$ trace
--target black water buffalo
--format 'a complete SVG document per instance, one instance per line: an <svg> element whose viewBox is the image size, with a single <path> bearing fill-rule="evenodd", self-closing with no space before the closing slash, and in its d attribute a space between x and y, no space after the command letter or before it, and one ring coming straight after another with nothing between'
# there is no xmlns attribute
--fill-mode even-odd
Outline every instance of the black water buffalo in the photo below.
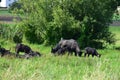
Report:
<svg viewBox="0 0 120 80"><path fill-rule="evenodd" d="M35 57L33 56L38 56L38 57L42 55L37 51L31 51L29 54L29 55Z"/></svg>
<svg viewBox="0 0 120 80"><path fill-rule="evenodd" d="M66 50L67 51L69 50L65 47L63 48L61 48L57 51L58 55L62 55L65 54Z"/></svg>
<svg viewBox="0 0 120 80"><path fill-rule="evenodd" d="M63 39L61 39L58 44L57 44L55 48L52 48L52 52L56 53L57 51L60 55L60 53L64 53L66 51L70 52L68 53L71 54L74 52L76 57L77 55L80 56L82 55L82 53L76 40L72 39L67 40Z"/></svg>
<svg viewBox="0 0 120 80"><path fill-rule="evenodd" d="M58 44L53 48L51 49L51 53L55 53L54 54L62 47Z"/></svg>
<svg viewBox="0 0 120 80"><path fill-rule="evenodd" d="M84 56L86 57L87 54L89 58L89 55L92 55L92 57L97 56L97 57L101 57L101 54L98 53L95 48L87 47L85 48L85 52Z"/></svg>
<svg viewBox="0 0 120 80"><path fill-rule="evenodd" d="M28 54L26 54L19 56L19 58L23 58L28 59L34 57L40 57L42 55L38 52L36 51L32 51Z"/></svg>
<svg viewBox="0 0 120 80"><path fill-rule="evenodd" d="M1 58L2 57L5 55L11 54L10 51L11 50L7 50L4 48L0 47Z"/></svg>
<svg viewBox="0 0 120 80"><path fill-rule="evenodd" d="M66 40L62 39L59 41L59 46L60 44L61 48L65 48L68 52L72 54L72 52L74 52L76 57L77 55L80 56L82 55L82 53L76 40L72 39Z"/></svg>
<svg viewBox="0 0 120 80"><path fill-rule="evenodd" d="M28 54L32 51L30 47L26 45L20 43L18 44L17 44L15 48L16 56L20 55L19 54L19 52L25 52L23 53Z"/></svg>
<svg viewBox="0 0 120 80"><path fill-rule="evenodd" d="M53 48L51 49L51 53L59 55L63 55L67 50L66 48L60 48L62 47L58 44Z"/></svg>

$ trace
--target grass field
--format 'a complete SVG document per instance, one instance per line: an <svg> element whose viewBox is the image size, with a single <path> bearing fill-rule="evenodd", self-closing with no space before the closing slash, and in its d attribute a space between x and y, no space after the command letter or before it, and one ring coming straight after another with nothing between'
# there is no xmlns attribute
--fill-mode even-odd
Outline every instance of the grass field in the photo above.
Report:
<svg viewBox="0 0 120 80"><path fill-rule="evenodd" d="M84 58L82 54L82 57L68 56L69 55L59 56L53 56L50 52L50 46L47 47L43 45L31 44L24 42L25 44L30 45L31 48L42 53L43 55L40 57L33 58L26 60L28 59L20 59L12 57L7 56L3 57L0 58L0 80L120 80L120 50L116 50L115 48L106 49L102 50L98 50L99 53L102 54L101 58L93 57L95 58L89 57ZM118 40L114 46L115 47L120 47L120 27L110 27L110 31L111 31L115 34L115 38ZM15 44L11 42L7 41L2 41L3 43L2 45L6 48L8 49L11 48L11 51L14 52L14 48Z"/></svg>
<svg viewBox="0 0 120 80"><path fill-rule="evenodd" d="M2 10L4 9L0 9L0 16L12 16L11 12L10 14L9 11L6 9Z"/></svg>

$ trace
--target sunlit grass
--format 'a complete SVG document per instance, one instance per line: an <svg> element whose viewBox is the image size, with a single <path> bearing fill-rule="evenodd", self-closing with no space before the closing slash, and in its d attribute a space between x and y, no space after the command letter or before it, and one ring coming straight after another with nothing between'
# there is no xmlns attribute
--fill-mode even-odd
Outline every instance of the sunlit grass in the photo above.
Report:
<svg viewBox="0 0 120 80"><path fill-rule="evenodd" d="M43 56L39 58L32 58L28 60L24 59L10 59L6 57L0 59L1 63L0 62L1 74L1 79L7 80L11 79L12 80L48 80L62 80L60 79L67 80L97 80L95 79L100 80L118 80L120 79L119 75L120 75L119 71L120 69L119 64L120 66L119 60L120 62L119 58L120 56L117 56L118 53L114 53L114 55L110 55L115 51L110 51L111 53L104 55L100 58L95 57L93 58L91 57L87 58L81 57L81 58L73 56L47 56Z"/></svg>

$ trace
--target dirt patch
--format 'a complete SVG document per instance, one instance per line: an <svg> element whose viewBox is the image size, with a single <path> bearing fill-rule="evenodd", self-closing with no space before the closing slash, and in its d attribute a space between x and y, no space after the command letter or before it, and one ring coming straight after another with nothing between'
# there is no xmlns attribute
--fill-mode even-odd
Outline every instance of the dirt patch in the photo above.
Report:
<svg viewBox="0 0 120 80"><path fill-rule="evenodd" d="M7 16L0 16L0 21L3 21L12 22L14 19L18 21L21 21L21 18L19 17Z"/></svg>
<svg viewBox="0 0 120 80"><path fill-rule="evenodd" d="M21 18L20 17L8 16L0 16L0 22L13 22L13 20L21 21ZM120 26L120 20L115 20L117 21L113 21L110 25L111 26Z"/></svg>
<svg viewBox="0 0 120 80"><path fill-rule="evenodd" d="M113 21L111 25L110 23L110 26L120 26L120 20L115 20L117 21Z"/></svg>

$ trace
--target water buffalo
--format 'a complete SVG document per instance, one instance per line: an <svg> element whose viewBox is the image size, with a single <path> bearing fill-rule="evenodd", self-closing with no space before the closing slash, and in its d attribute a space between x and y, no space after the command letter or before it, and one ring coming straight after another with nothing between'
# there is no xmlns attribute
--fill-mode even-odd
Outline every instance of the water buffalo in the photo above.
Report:
<svg viewBox="0 0 120 80"><path fill-rule="evenodd" d="M85 52L84 56L86 57L87 54L89 58L89 55L92 55L92 57L97 56L97 57L101 57L101 54L98 53L95 48L87 47L85 48Z"/></svg>
<svg viewBox="0 0 120 80"><path fill-rule="evenodd" d="M51 53L59 55L63 55L67 50L66 48L61 48L60 45L57 44L54 48L51 49Z"/></svg>
<svg viewBox="0 0 120 80"><path fill-rule="evenodd" d="M11 50L7 50L4 48L0 47L1 58L2 57L5 55L11 54L10 51Z"/></svg>
<svg viewBox="0 0 120 80"><path fill-rule="evenodd" d="M30 51L30 53L28 54L25 53L24 55L20 55L19 58L23 58L28 59L34 57L40 57L41 55L39 52L35 51Z"/></svg>
<svg viewBox="0 0 120 80"><path fill-rule="evenodd" d="M26 45L19 43L18 43L15 48L16 56L20 55L19 54L19 52L25 52L23 53L28 54L32 51L30 47Z"/></svg>
<svg viewBox="0 0 120 80"><path fill-rule="evenodd" d="M51 53L55 53L54 54L62 47L58 44L53 48L51 49Z"/></svg>
<svg viewBox="0 0 120 80"><path fill-rule="evenodd" d="M67 49L69 53L70 53L74 52L76 57L77 55L80 56L82 55L82 53L76 40L72 39L66 40L62 39L59 41L59 46L60 44L61 48L66 48L66 51Z"/></svg>
<svg viewBox="0 0 120 80"><path fill-rule="evenodd" d="M76 40L72 39L67 40L63 39L61 39L58 44L57 44L55 48L52 48L52 52L57 53L55 52L64 53L66 51L68 51L70 55L71 54L74 52L76 57L77 55L80 56L82 55L82 53Z"/></svg>
<svg viewBox="0 0 120 80"><path fill-rule="evenodd" d="M28 54L30 55L34 57L34 56L38 56L38 57L42 55L37 51L32 51Z"/></svg>

